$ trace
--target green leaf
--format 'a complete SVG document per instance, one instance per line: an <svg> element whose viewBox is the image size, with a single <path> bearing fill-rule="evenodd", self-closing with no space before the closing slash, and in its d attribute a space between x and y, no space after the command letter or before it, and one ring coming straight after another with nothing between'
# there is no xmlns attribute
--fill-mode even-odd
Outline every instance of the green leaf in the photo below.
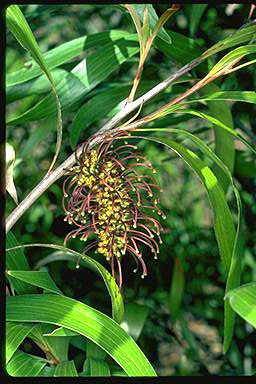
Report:
<svg viewBox="0 0 256 384"><path fill-rule="evenodd" d="M213 84L209 84L205 86L199 92L204 91L203 96L198 98L194 98L193 100L188 100L181 104L198 102L211 101L220 101L224 100L229 101L238 101L256 104L256 92L254 91L222 91L218 89L220 88ZM211 92L208 91L210 90Z"/></svg>
<svg viewBox="0 0 256 384"><path fill-rule="evenodd" d="M112 309L112 315L113 319L119 323L122 321L123 317L124 310L122 296L118 287L114 279L104 267L99 263L95 260L87 256L81 255L81 254L70 249L65 247L52 244L26 244L18 247L43 247L56 249L62 251L63 255L58 254L53 256L51 255L45 258L40 264L41 266L53 261L70 260L76 261L78 259L80 260L80 264L90 268L100 274L103 279L106 286L111 297Z"/></svg>
<svg viewBox="0 0 256 384"><path fill-rule="evenodd" d="M247 178L252 178L256 177L256 164L255 159L250 159L250 156L244 151L236 150L235 161L235 173L242 177Z"/></svg>
<svg viewBox="0 0 256 384"><path fill-rule="evenodd" d="M19 346L26 337L30 332L36 325L34 324L24 324L12 322L6 322L6 362L7 364Z"/></svg>
<svg viewBox="0 0 256 384"><path fill-rule="evenodd" d="M231 290L226 294L225 299L228 299L230 304L234 311L240 315L241 317L255 328L256 328L256 283L252 282L241 286L235 289Z"/></svg>
<svg viewBox="0 0 256 384"><path fill-rule="evenodd" d="M16 204L18 204L18 201L17 194L13 179L13 167L15 159L15 151L12 145L6 143L6 147L5 151L6 155L6 190L10 195L12 197Z"/></svg>
<svg viewBox="0 0 256 384"><path fill-rule="evenodd" d="M210 56L228 48L230 48L236 45L245 43L251 40L255 37L256 31L256 25L254 21L254 24L237 30L235 33L217 43L204 52L202 56L206 58Z"/></svg>
<svg viewBox="0 0 256 384"><path fill-rule="evenodd" d="M228 275L226 286L226 294L231 290L239 286L240 282L241 272L241 265L243 257L244 247L244 234L243 225L242 206L240 197L238 193L236 193L236 197L238 204L238 226L234 245L231 263ZM224 306L224 353L226 353L230 345L232 340L235 318L235 313L228 301L225 301Z"/></svg>
<svg viewBox="0 0 256 384"><path fill-rule="evenodd" d="M17 271L7 270L7 275L11 276L16 279L23 281L30 284L47 290L54 293L59 294L63 294L52 279L48 272L44 271Z"/></svg>
<svg viewBox="0 0 256 384"><path fill-rule="evenodd" d="M179 110L177 109L173 112L178 113L182 113L191 114L207 120L216 125L222 128L231 134L234 138L238 139L244 143L247 147L255 153L256 153L256 151L254 147L241 135L225 124L218 119L205 113L194 110L181 109ZM161 113L161 117L163 116Z"/></svg>
<svg viewBox="0 0 256 384"><path fill-rule="evenodd" d="M235 144L232 135L224 130L220 127L215 124L214 126L215 142L215 151L216 155L220 158L229 169L231 173L233 173L235 153ZM224 100L220 101L216 101L216 94L219 94L219 87L214 84L210 84L202 88L201 92L204 96L208 92L212 90L214 96L215 93L215 100L211 99L208 103L210 114L214 117L218 118L224 124L232 129L234 129L233 121L231 111L229 106ZM228 176L218 165L214 164L213 171L219 180L222 186L225 193L227 192L230 181ZM256 103L256 95L253 91L251 94L246 96L249 98L254 96Z"/></svg>
<svg viewBox="0 0 256 384"><path fill-rule="evenodd" d="M23 377L38 376L46 364L47 360L30 355L19 350L16 350L16 351L7 365L6 369L8 374L11 376L17 377L18 376Z"/></svg>
<svg viewBox="0 0 256 384"><path fill-rule="evenodd" d="M236 198L238 210L238 227L235 235L232 217L225 199L222 188L215 188L212 191L208 189L208 182L204 181L205 176L210 176L210 183L213 175L216 181L217 180L208 167L202 176L194 165L194 152L191 159L188 152L184 155L184 146L180 149L180 145L178 145L179 150L177 152L177 143L172 142L173 149L196 171L208 190L208 193L214 213L214 226L217 240L222 258L228 274L226 292L238 286L240 282L241 268L241 262L243 250L243 236L242 225L241 202L239 194L234 185L231 173L228 168L201 139L190 133L178 129L168 128L153 128L154 130L180 133L195 142L202 151L218 165L229 178ZM224 352L227 351L232 339L235 315L228 302L224 304ZM166 139L152 139L166 144ZM138 129L141 131L148 131L153 129ZM200 165L201 159L198 165L203 169Z"/></svg>
<svg viewBox="0 0 256 384"><path fill-rule="evenodd" d="M52 118L47 118L43 120L42 120L40 124L40 128L36 127L30 134L24 145L21 150L20 155L21 158L24 159L24 157L31 157L31 154L34 149L44 140L48 137L49 133L52 131L54 122Z"/></svg>
<svg viewBox="0 0 256 384"><path fill-rule="evenodd" d="M48 333L46 333L42 336L56 336L61 337L72 336L76 336L80 335L78 333L68 329L61 327L57 328L55 328L52 332Z"/></svg>
<svg viewBox="0 0 256 384"><path fill-rule="evenodd" d="M56 377L74 377L78 376L78 374L73 360L71 361L69 361L63 362L57 365L53 376Z"/></svg>
<svg viewBox="0 0 256 384"><path fill-rule="evenodd" d="M179 33L172 31L167 31L172 41L171 45L157 36L154 41L153 44L156 48L163 52L166 56L179 63L184 65L191 61L202 54L203 50L195 41L196 40L186 37Z"/></svg>
<svg viewBox="0 0 256 384"><path fill-rule="evenodd" d="M138 339L140 335L147 317L149 313L149 308L143 305L135 303L129 303L125 305L125 307L124 318L121 324L121 326L129 335L133 337L134 341Z"/></svg>
<svg viewBox="0 0 256 384"><path fill-rule="evenodd" d="M97 345L91 341L87 339L86 358L86 360L84 364L84 371L86 371L88 376L110 376L110 373L108 365L104 360L106 356L106 352Z"/></svg>
<svg viewBox="0 0 256 384"><path fill-rule="evenodd" d="M104 360L106 356L106 352L102 349L96 344L90 340L88 339L87 338L86 347L86 356L89 358L93 358L101 360Z"/></svg>
<svg viewBox="0 0 256 384"><path fill-rule="evenodd" d="M132 83L127 84L114 86L107 90L105 90L98 94L94 96L79 109L72 123L71 130L71 137L70 135L72 149L75 149L79 141L80 133L88 127L95 122L98 122L100 118L106 117L111 118L122 109L123 103L127 97L132 86ZM142 81L139 88L137 91L138 98L139 97L156 85L156 81ZM182 76L178 80L173 82L173 84L176 84L192 80L192 77ZM166 89L163 93L169 92Z"/></svg>
<svg viewBox="0 0 256 384"><path fill-rule="evenodd" d="M97 359L91 358L90 358L86 360L88 373L87 376L96 377L100 376L102 377L106 377L111 376L110 371L108 365L105 361Z"/></svg>
<svg viewBox="0 0 256 384"><path fill-rule="evenodd" d="M85 129L93 123L106 116L110 117L121 110L122 106L121 102L127 97L131 88L132 84L120 85L111 88L98 94L93 97L79 109L72 123L71 130L71 145L73 149L76 147L79 140L80 132ZM139 97L145 92L151 89L156 83L151 81L149 82L142 82L139 89L137 93Z"/></svg>
<svg viewBox="0 0 256 384"><path fill-rule="evenodd" d="M127 37L104 44L102 47L82 61L66 76L62 80L57 86L57 91L61 102L62 112L71 109L77 102L97 85L105 79L123 63L139 51L136 35L127 34ZM30 109L21 115L8 120L7 124L18 124L40 119L49 116L54 115L55 111L52 95L49 95L44 98L38 103Z"/></svg>
<svg viewBox="0 0 256 384"><path fill-rule="evenodd" d="M30 270L30 268L26 258L22 249L18 248L8 252L8 248L17 247L19 245L13 233L8 231L6 238L6 270L22 270L26 271ZM8 275L8 279L16 292L19 294L28 293L36 293L37 291L35 287L31 285L15 279Z"/></svg>
<svg viewBox="0 0 256 384"><path fill-rule="evenodd" d="M110 31L97 33L87 36L83 36L62 44L57 47L50 50L43 55L48 68L48 69L52 69L58 67L76 57L82 54L88 50L97 46L102 46L111 41L119 40L123 38L127 38L131 33L124 31L112 30L108 30ZM10 73L6 75L6 86L8 92L8 87L23 83L36 77L42 74L42 71L39 65L33 62L31 69L23 68L18 71Z"/></svg>
<svg viewBox="0 0 256 384"><path fill-rule="evenodd" d="M32 322L36 321L54 324L62 326L78 332L91 340L97 344L103 349L125 370L128 375L135 376L156 376L155 372L151 365L134 341L117 323L107 316L96 310L88 306L73 299L57 295L46 294L42 295L31 295L13 296L7 297L6 314L7 321L19 321Z"/></svg>
<svg viewBox="0 0 256 384"><path fill-rule="evenodd" d="M93 97L79 109L72 123L70 140L73 151L78 144L81 131L84 130L93 123L104 117L126 97L128 93L131 88L131 85L127 85L123 86L119 86L101 93Z"/></svg>
<svg viewBox="0 0 256 384"><path fill-rule="evenodd" d="M58 156L60 149L62 138L62 126L61 107L54 81L49 70L42 54L39 47L29 26L25 18L18 5L10 5L6 11L6 19L7 25L9 29L25 50L26 48L33 58L37 63L48 78L51 85L55 100L55 104L54 109L57 109L57 134L56 151L54 157L50 166L49 171L54 165Z"/></svg>
<svg viewBox="0 0 256 384"><path fill-rule="evenodd" d="M41 95L45 93L49 93L51 90L51 86L46 76L42 75L34 79L15 85L6 87L6 103L10 103L16 100L19 100L28 96L35 95ZM63 69L56 69L52 71L52 77L56 85L62 80L64 76L67 76L68 72Z"/></svg>
<svg viewBox="0 0 256 384"><path fill-rule="evenodd" d="M56 367L57 366L52 365L50 366L45 366L37 376L44 377L53 377Z"/></svg>
<svg viewBox="0 0 256 384"><path fill-rule="evenodd" d="M191 37L194 37L203 14L208 5L209 4L192 4L190 5L189 14L189 33Z"/></svg>
<svg viewBox="0 0 256 384"><path fill-rule="evenodd" d="M250 44L252 45L248 45L240 47L239 47L230 52L223 57L219 61L210 71L207 75L207 78L211 77L233 62L236 59L252 53L256 53L256 44Z"/></svg>
<svg viewBox="0 0 256 384"><path fill-rule="evenodd" d="M56 337L50 336L56 327L51 324L37 324L30 333L28 337L40 345L42 350L43 349L49 361L51 361L54 365L57 362L64 362L68 360L68 351L70 340L69 336L64 337L60 337L56 336Z"/></svg>
<svg viewBox="0 0 256 384"><path fill-rule="evenodd" d="M235 238L235 230L231 213L227 204L223 190L218 180L211 170L195 153L174 141L166 138L150 137L146 137L146 139L158 142L167 146L176 152L197 174L203 183L207 191L210 202L213 210L214 222L214 229L220 252L221 257L226 270L229 271Z"/></svg>
<svg viewBox="0 0 256 384"><path fill-rule="evenodd" d="M171 283L169 296L170 304L169 302L170 311L170 315L172 323L174 324L179 313L183 297L184 291L184 273L181 262L178 258L176 258L173 270Z"/></svg>
<svg viewBox="0 0 256 384"><path fill-rule="evenodd" d="M148 10L149 18L149 26L151 30L153 30L157 24L157 23L159 20L159 18L152 4L143 4L139 5L139 4L134 5L134 6L141 21L143 24L144 14L144 7L146 6ZM162 26L158 34L159 38L165 41L169 44L173 43L172 42L171 38L168 34Z"/></svg>

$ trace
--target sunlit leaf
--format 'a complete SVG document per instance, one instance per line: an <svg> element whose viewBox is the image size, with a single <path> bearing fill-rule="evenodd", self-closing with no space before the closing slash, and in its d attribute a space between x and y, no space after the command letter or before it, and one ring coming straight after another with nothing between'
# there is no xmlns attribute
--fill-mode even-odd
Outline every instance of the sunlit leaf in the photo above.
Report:
<svg viewBox="0 0 256 384"><path fill-rule="evenodd" d="M135 376L156 376L155 371L143 353L139 348L131 337L112 319L100 312L76 300L58 295L49 294L39 295L33 295L11 296L7 298L6 313L6 317L7 321L18 321L33 322L37 321L59 325L68 328L77 332L88 338L97 344L103 349L125 370L128 375Z"/></svg>
<svg viewBox="0 0 256 384"><path fill-rule="evenodd" d="M48 68L43 56L32 32L25 18L18 5L11 5L7 8L6 15L6 19L7 25L9 29L25 50L26 48L33 58L37 63L50 81L55 100L55 109L57 109L57 136L56 149L54 157L50 166L49 171L51 170L55 163L57 159L60 149L62 138L62 128L61 105L58 96L54 81Z"/></svg>
<svg viewBox="0 0 256 384"><path fill-rule="evenodd" d="M18 200L17 195L16 188L14 184L13 177L13 167L15 159L15 151L12 145L6 143L6 189L7 191L14 200L16 204L18 204Z"/></svg>
<svg viewBox="0 0 256 384"><path fill-rule="evenodd" d="M51 255L45 258L40 264L41 266L53 261L69 260L73 260L75 261L80 260L79 264L90 268L100 274L103 279L106 286L110 295L112 304L112 315L114 320L118 322L122 322L124 310L122 296L118 287L114 279L104 267L99 263L95 260L87 256L81 255L81 254L70 249L65 247L52 244L26 244L15 249L23 247L43 247L56 249L61 251L64 253L61 255Z"/></svg>
<svg viewBox="0 0 256 384"><path fill-rule="evenodd" d="M25 282L47 290L57 294L62 294L62 293L56 285L55 283L50 276L48 272L44 271L17 271L8 270L7 275L11 276L14 278Z"/></svg>
<svg viewBox="0 0 256 384"><path fill-rule="evenodd" d="M8 247L9 248L20 246L16 239L13 233L9 231L6 237L6 249L7 247L6 256L6 270L18 270L29 271L30 269L29 265L22 249L20 248L13 249L12 251L8 251ZM36 287L26 283L20 280L15 279L7 275L7 277L15 291L19 294L28 293L36 293L37 291Z"/></svg>
<svg viewBox="0 0 256 384"><path fill-rule="evenodd" d="M47 360L30 355L19 350L16 350L16 351L9 362L6 367L7 373L11 376L19 377L23 377L38 376L46 364Z"/></svg>
<svg viewBox="0 0 256 384"><path fill-rule="evenodd" d="M6 362L7 364L19 346L26 337L35 326L36 325L32 323L30 324L26 324L11 322L6 322Z"/></svg>
<svg viewBox="0 0 256 384"><path fill-rule="evenodd" d="M214 132L215 152L218 157L222 160L229 169L232 175L233 174L235 151L235 145L233 137L229 133L225 131L220 127L214 123ZM213 91L214 98L207 100L210 114L214 117L218 118L224 124L232 129L234 129L233 121L231 111L229 105L223 100L219 100L215 98L221 97L219 87L214 84L209 84L201 89L201 93L207 98L207 95L205 96L209 91ZM227 192L230 181L228 175L216 164L214 164L213 169L214 173L218 178L222 186L225 193ZM243 95L249 99L253 99L253 91L251 95ZM233 97L237 97L239 95L233 95ZM256 96L255 99L256 102Z"/></svg>
<svg viewBox="0 0 256 384"><path fill-rule="evenodd" d="M129 303L125 305L125 307L124 318L121 324L121 326L128 334L132 336L134 340L138 339L142 331L144 324L149 313L149 309L148 307L141 304L133 303Z"/></svg>
<svg viewBox="0 0 256 384"><path fill-rule="evenodd" d="M255 37L256 29L256 24L254 21L254 23L240 29L230 36L220 41L211 47L206 51L204 52L202 56L204 57L208 57L219 52L228 48L230 48L236 45L245 43L249 41Z"/></svg>
<svg viewBox="0 0 256 384"><path fill-rule="evenodd" d="M253 283L249 283L241 286L235 289L231 290L226 294L225 299L229 301L231 306L241 317L255 328L256 328L256 284L254 281Z"/></svg>
<svg viewBox="0 0 256 384"><path fill-rule="evenodd" d="M57 84L57 90L60 101L61 101L62 111L70 110L85 95L100 83L123 63L139 51L137 40L137 36L132 34L127 33L127 36L113 41L109 38L109 42L104 44L100 48L83 60ZM55 110L52 95L48 95L41 100L34 106L19 116L9 118L7 122L9 124L19 124L35 120L41 119L45 117L55 115Z"/></svg>

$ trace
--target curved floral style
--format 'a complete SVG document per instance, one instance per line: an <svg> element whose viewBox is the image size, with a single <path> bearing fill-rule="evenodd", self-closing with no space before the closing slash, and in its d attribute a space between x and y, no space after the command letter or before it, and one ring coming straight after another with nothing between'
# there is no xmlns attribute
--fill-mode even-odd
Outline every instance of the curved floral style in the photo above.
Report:
<svg viewBox="0 0 256 384"><path fill-rule="evenodd" d="M104 255L111 265L113 277L115 271L114 264L117 263L119 274L119 284L121 288L122 282L121 257L127 253L131 254L135 259L137 266L133 272L137 272L139 262L142 267L142 278L147 275L147 269L140 250L140 245L148 245L156 260L159 252L158 242L161 243L160 233L161 229L159 221L147 212L155 212L164 217L159 207L159 198L155 196L155 191L160 189L151 176L138 174L136 167L145 167L150 169L155 173L151 163L143 156L135 151L137 147L125 141L123 145L116 145L118 139L122 139L129 134L123 132L106 136L103 142L95 149L89 150L91 141L84 142L82 153L75 166L68 170L69 177L65 181L63 185L64 198L63 205L66 215L64 220L77 227L65 237L64 244L70 239L79 236L81 240L86 241L90 235L96 234L96 238L86 245L84 253L97 246L96 251Z"/></svg>

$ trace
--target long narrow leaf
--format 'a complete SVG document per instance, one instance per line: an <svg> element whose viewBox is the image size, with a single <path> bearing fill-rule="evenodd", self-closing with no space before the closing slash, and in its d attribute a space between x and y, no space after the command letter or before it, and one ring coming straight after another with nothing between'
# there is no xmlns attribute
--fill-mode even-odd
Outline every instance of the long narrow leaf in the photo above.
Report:
<svg viewBox="0 0 256 384"><path fill-rule="evenodd" d="M41 75L36 78L20 84L6 87L6 103L10 103L14 101L19 100L28 96L35 95L41 95L51 91L51 85L45 75ZM63 69L54 69L51 74L56 85L63 79L63 77L67 75L67 71Z"/></svg>
<svg viewBox="0 0 256 384"><path fill-rule="evenodd" d="M215 146L215 151L216 155L220 158L229 169L231 173L233 173L235 154L235 144L233 138L229 133L225 131L220 127L214 124ZM230 108L228 104L223 100L220 101L215 99L208 101L208 105L211 116L215 117L227 126L234 130L233 120ZM218 165L214 164L213 171L219 180L222 186L225 193L227 192L230 181L228 176ZM203 95L211 90L216 91L215 94L219 92L219 87L214 84L208 84L206 87L202 88L201 92ZM256 96L255 99L256 102Z"/></svg>
<svg viewBox="0 0 256 384"><path fill-rule="evenodd" d="M8 270L7 275L11 276L14 278L25 282L39 287L47 290L57 294L62 294L62 293L56 285L54 281L52 279L48 272L44 271L12 271Z"/></svg>
<svg viewBox="0 0 256 384"><path fill-rule="evenodd" d="M117 323L107 316L96 310L76 300L58 295L34 295L11 296L7 298L6 315L7 321L17 321L34 322L36 321L60 325L80 333L97 344L103 349L125 370L128 375L135 376L155 376L154 370L145 356L133 340Z"/></svg>
<svg viewBox="0 0 256 384"><path fill-rule="evenodd" d="M82 60L57 86L57 90L62 106L62 111L65 111L71 108L84 96L97 85L101 82L122 64L139 51L136 35L129 35L129 37L107 43L87 58ZM21 115L8 120L7 124L18 124L40 119L49 116L54 115L55 111L52 96L50 95L44 98L33 107Z"/></svg>
<svg viewBox="0 0 256 384"><path fill-rule="evenodd" d="M213 84L208 85L201 89L205 91L201 97L197 98L193 98L193 100L188 100L184 102L184 104L191 103L207 101L224 101L222 100L231 101L237 101L251 103L256 104L256 92L254 91L221 91L217 86L211 87Z"/></svg>
<svg viewBox="0 0 256 384"><path fill-rule="evenodd" d="M240 197L237 191L236 196L238 204L238 226L234 246L231 263L228 275L225 292L227 293L232 290L238 287L240 283L242 258L244 250L244 240L243 225L242 206ZM229 301L225 301L224 306L224 345L223 349L225 354L227 352L232 340L235 318L235 312L230 305Z"/></svg>
<svg viewBox="0 0 256 384"><path fill-rule="evenodd" d="M26 324L11 322L6 322L6 362L7 364L19 346L26 337L36 325L32 323L30 324Z"/></svg>
<svg viewBox="0 0 256 384"><path fill-rule="evenodd" d="M78 376L78 374L73 360L71 361L69 361L63 362L57 365L53 376L56 377L74 377Z"/></svg>
<svg viewBox="0 0 256 384"><path fill-rule="evenodd" d="M208 5L209 4L192 4L190 5L189 20L189 28L190 36L193 37L194 37L195 34L198 26L200 22L202 16L204 12Z"/></svg>
<svg viewBox="0 0 256 384"><path fill-rule="evenodd" d="M236 59L242 57L246 55L251 54L256 52L256 44L250 44L252 45L248 45L240 47L239 47L230 52L222 58L219 61L211 70L207 75L207 77L210 77L217 73L230 64Z"/></svg>
<svg viewBox="0 0 256 384"><path fill-rule="evenodd" d="M255 153L256 153L256 149L241 135L235 131L233 130L225 124L223 123L218 119L205 113L194 110L180 109L181 110L177 109L176 108L175 113L184 113L194 115L202 118L207 120L216 125L222 128L231 134L234 138L238 139L244 143L247 147Z"/></svg>
<svg viewBox="0 0 256 384"><path fill-rule="evenodd" d="M47 362L47 360L36 357L23 352L19 350L16 350L16 351L7 365L6 369L9 375L12 376L16 376L23 377L38 376L39 374L45 366Z"/></svg>
<svg viewBox="0 0 256 384"><path fill-rule="evenodd" d="M214 228L222 260L226 270L228 272L230 267L235 237L235 230L231 213L227 204L223 190L218 180L211 170L195 153L174 141L166 138L151 137L146 137L146 139L158 142L167 146L176 152L197 174L203 183L207 191L213 211L214 219Z"/></svg>
<svg viewBox="0 0 256 384"><path fill-rule="evenodd" d="M256 33L256 25L255 20L252 24L237 31L235 33L221 41L217 43L206 51L203 54L204 57L208 57L221 51L239 44L242 44L247 42L254 38Z"/></svg>
<svg viewBox="0 0 256 384"><path fill-rule="evenodd" d="M49 70L42 54L39 47L29 26L25 18L18 5L11 5L7 8L6 15L6 19L7 25L9 29L25 50L26 48L33 58L37 63L45 74L49 80L51 84L55 99L55 105L57 109L57 138L55 155L49 168L49 172L52 169L57 159L60 150L62 138L62 125L61 106L54 81Z"/></svg>
<svg viewBox="0 0 256 384"><path fill-rule="evenodd" d="M51 257L51 261L55 260L72 259L76 261L78 259L80 260L80 264L88 267L99 273L102 277L106 286L111 297L112 307L112 314L114 321L121 322L123 318L124 309L122 297L119 289L114 279L104 267L99 263L95 260L87 256L81 255L81 254L70 249L65 247L52 244L28 244L26 245L18 246L17 249L23 247L43 247L56 249L62 251L65 256L61 256L57 255L54 259Z"/></svg>
<svg viewBox="0 0 256 384"><path fill-rule="evenodd" d="M49 361L50 361L54 364L60 362L64 362L68 360L68 353L70 338L67 334L66 337L51 336L51 332L54 332L55 326L51 324L42 323L38 323L31 331L28 337L43 347L40 347L43 349Z"/></svg>
<svg viewBox="0 0 256 384"><path fill-rule="evenodd" d="M43 54L45 62L49 70L56 68L87 51L92 48L105 45L111 41L119 40L123 38L127 38L131 33L124 31L112 30L108 30L110 31L97 33L87 36L83 36L72 40L62 44L55 48L54 48ZM37 63L32 63L31 68L23 68L17 71L10 73L6 75L6 84L7 88L18 84L23 83L36 77L42 74L42 71L40 67Z"/></svg>
<svg viewBox="0 0 256 384"><path fill-rule="evenodd" d="M181 134L195 142L201 150L219 166L229 179L236 197L238 212L238 225L235 237L234 234L234 229L230 212L227 216L229 224L223 224L228 226L232 232L231 238L230 236L228 240L225 237L225 229L222 229L223 231L223 240L229 242L231 251L232 248L232 256L228 260L227 270L228 274L226 293L239 285L241 272L241 262L243 249L242 244L243 240L242 229L241 199L238 192L234 185L231 173L228 168L203 141L191 133L177 129L171 128L154 128L152 130L172 132ZM224 352L226 352L232 339L234 325L235 313L226 301L224 308ZM227 214L229 211L227 205L223 200L224 207L226 205ZM141 131L149 131L153 128L149 129L138 129ZM221 209L217 212L221 220ZM219 226L220 231L219 235L221 239L221 235L221 226ZM182 153L176 152L182 157L183 157ZM177 152L177 147L172 148ZM193 169L192 163L188 163ZM215 230L217 241L218 241L217 233ZM221 246L219 243L220 252L221 254ZM210 199L211 201L211 196L208 190ZM214 198L212 204L214 205ZM222 193L218 196L221 197ZM183 160L187 161L186 158ZM217 205L218 201L216 200ZM224 210L223 212L225 217Z"/></svg>
<svg viewBox="0 0 256 384"><path fill-rule="evenodd" d="M140 5L136 4L134 6L141 21L142 22L143 22L144 16L144 7L146 6L148 10L149 22L149 26L151 30L153 30L157 24L157 23L159 20L159 18L152 4L142 4ZM169 44L173 43L172 42L171 38L168 33L167 33L163 27L162 26L158 34L159 38L165 41Z"/></svg>
<svg viewBox="0 0 256 384"><path fill-rule="evenodd" d="M256 283L254 282L252 283L248 283L230 291L226 294L225 299L229 301L232 307L241 317L255 328L256 328Z"/></svg>
<svg viewBox="0 0 256 384"><path fill-rule="evenodd" d="M29 265L22 249L21 248L17 248L8 252L8 248L6 254L6 270L18 270L29 271L30 269ZM37 293L36 287L26 283L20 280L15 279L7 275L7 277L14 289L18 294L29 293ZM20 245L19 244L16 239L16 238L12 232L8 232L6 239L6 244L7 248L16 247Z"/></svg>

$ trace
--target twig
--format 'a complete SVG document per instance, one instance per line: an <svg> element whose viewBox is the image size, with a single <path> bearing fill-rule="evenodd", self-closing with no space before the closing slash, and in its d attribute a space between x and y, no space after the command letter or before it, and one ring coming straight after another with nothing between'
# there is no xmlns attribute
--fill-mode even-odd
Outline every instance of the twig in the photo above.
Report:
<svg viewBox="0 0 256 384"><path fill-rule="evenodd" d="M148 101L168 87L171 83L183 75L190 71L196 66L200 64L204 60L201 56L197 58L190 63L181 68L174 74L173 74L140 97L133 102L128 103L122 110L118 113L108 122L103 126L99 132L104 132L109 130L112 128L120 121L130 113L140 106L143 102L144 103Z"/></svg>
<svg viewBox="0 0 256 384"><path fill-rule="evenodd" d="M133 102L129 103L113 118L100 129L95 137L95 140L91 144L92 147L102 141L102 134L110 130L121 120L137 108L144 102L149 100L158 94L171 84L175 80L188 72L203 61L204 58L199 57L184 66L175 73ZM47 174L41 181L12 212L6 219L6 234L18 220L37 199L56 181L65 174L65 170L72 166L76 161L75 155L74 153L66 159L60 166L49 175ZM77 150L77 156L81 155L81 148Z"/></svg>

